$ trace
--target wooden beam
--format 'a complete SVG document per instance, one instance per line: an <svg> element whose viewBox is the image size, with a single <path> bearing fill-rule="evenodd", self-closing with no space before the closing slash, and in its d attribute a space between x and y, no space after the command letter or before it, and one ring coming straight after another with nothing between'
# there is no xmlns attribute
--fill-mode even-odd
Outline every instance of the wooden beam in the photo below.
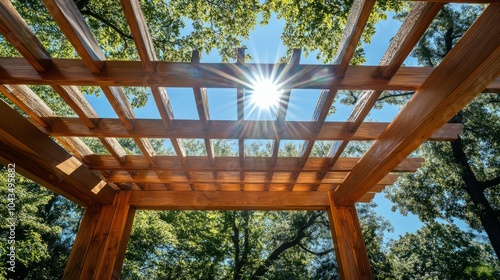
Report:
<svg viewBox="0 0 500 280"><path fill-rule="evenodd" d="M390 79L395 75L410 52L427 29L444 4L429 3L417 2L409 13L396 35L392 40L387 50L382 58L374 75L386 79ZM361 94L353 109L348 119L351 124L350 131L354 132L358 129L377 101L383 91L381 90L364 90ZM347 146L348 141L335 141L332 145L328 153L331 166L338 159Z"/></svg>
<svg viewBox="0 0 500 280"><path fill-rule="evenodd" d="M120 0L125 17L128 23L131 32L141 60L144 68L146 72L154 72L155 68L155 61L158 61L154 48L151 36L148 29L139 1L135 0Z"/></svg>
<svg viewBox="0 0 500 280"><path fill-rule="evenodd" d="M259 172L265 172L270 170L278 172L312 172L317 171L322 172L351 171L360 158L340 158L332 167L327 164L328 158L311 157L303 167L297 165L297 157L278 157L274 167L270 168L270 158L260 157L250 157L245 159L244 168L240 167L238 157L216 157L213 164L208 163L208 157L204 157L192 156L186 157L185 167L180 166L177 156L156 156L152 158L155 164L151 165L141 156L135 155L128 155L123 164L117 163L112 156L106 155L92 155L84 158L84 162L89 169L94 170L154 170L159 171L163 170L178 171L182 171L186 168L192 171L226 171ZM419 158L407 158L392 170L394 172L414 172L421 166L423 159Z"/></svg>
<svg viewBox="0 0 500 280"><path fill-rule="evenodd" d="M134 128L134 124L135 114L129 103L128 99L124 93L121 87L101 87L101 88L117 115L120 120L123 124L123 125L127 130L131 130Z"/></svg>
<svg viewBox="0 0 500 280"><path fill-rule="evenodd" d="M490 4L457 44L448 54L396 118L375 143L371 147L349 175L334 193L336 205L350 205L356 201L362 196L381 178L427 139L466 105L500 74L500 49L498 39L500 35L500 25L496 24L498 14L500 14L500 4ZM477 46L478 41L483 42Z"/></svg>
<svg viewBox="0 0 500 280"><path fill-rule="evenodd" d="M121 3L127 21L129 26L142 62L143 67L146 72L151 73L155 73L155 66L158 59L154 48L152 39L147 27L140 5L139 1L135 0L122 0ZM174 118L173 112L168 95L165 88L154 86L152 86L151 89L154 99L166 129L169 129L172 125Z"/></svg>
<svg viewBox="0 0 500 280"><path fill-rule="evenodd" d="M276 135L274 139L273 144L271 159L271 166L274 166L276 163L279 151L280 143L280 137L284 125L286 120L286 116L290 98L291 89L283 89L282 93L279 100L276 116ZM296 66L300 64L301 49L294 49L292 55L291 59L289 65L288 63L289 68L288 72L292 75L296 72ZM274 174L271 170L268 175L271 180ZM269 185L265 188L269 190Z"/></svg>
<svg viewBox="0 0 500 280"><path fill-rule="evenodd" d="M239 163L240 167L244 167L245 155L245 148L244 137L242 137L242 126L245 120L244 115L245 117L245 90L241 85L237 89L237 127L236 131L238 135L238 151ZM237 54L236 67L243 67L245 60L245 48L237 48ZM240 179L243 180L245 175L245 172L240 172ZM239 185L242 192L244 189L243 183Z"/></svg>
<svg viewBox="0 0 500 280"><path fill-rule="evenodd" d="M57 176L54 176L52 167L49 167L43 163L43 160L39 158L27 160L31 155L22 151L15 151L12 147L7 145L0 140L0 163L5 166L9 164L16 164L16 172L21 175L32 180L57 194L61 195L81 206L86 206L95 202L87 195L78 190L74 189L71 184ZM21 158L24 161L21 163Z"/></svg>
<svg viewBox="0 0 500 280"><path fill-rule="evenodd" d="M106 204L111 203L115 194L113 189L88 169L78 160L51 139L5 103L1 100L0 105L0 139L15 151L21 151L27 155L22 161L17 163L22 167L24 162L35 161L40 157L45 163L45 168L52 169L51 174L64 180L75 189L86 195L91 199Z"/></svg>
<svg viewBox="0 0 500 280"><path fill-rule="evenodd" d="M105 57L84 19L77 7L75 3L59 0L45 0L44 2L47 8L63 32L73 45L83 60L90 71L94 74L102 73ZM133 130L133 122L135 115L129 103L127 98L120 87L114 86L101 86L101 88L113 108L127 130ZM143 139L134 139L142 153L150 162L153 149L147 140Z"/></svg>
<svg viewBox="0 0 500 280"><path fill-rule="evenodd" d="M237 90L237 119L240 121L244 120L244 108L245 92L244 88L240 86ZM244 64L245 60L245 48L238 48L237 51L237 60L236 64L241 67Z"/></svg>
<svg viewBox="0 0 500 280"><path fill-rule="evenodd" d="M291 89L282 89L282 93L280 96L276 114L277 127L279 128L277 130L279 134L285 122L291 91ZM300 64L300 60L301 50L299 49L294 49L290 61L288 65L287 63L288 68L284 72L293 77L296 72L296 67Z"/></svg>
<svg viewBox="0 0 500 280"><path fill-rule="evenodd" d="M45 128L49 128L50 124L47 122L47 118L56 116L56 115L27 85L0 85L0 92L1 92L29 116L33 118L38 124ZM89 147L83 143L80 139L72 137L55 137L55 139L65 146L69 150L73 152L77 157L81 158L85 156L93 154Z"/></svg>
<svg viewBox="0 0 500 280"><path fill-rule="evenodd" d="M112 205L101 206L99 205L93 205L87 208L78 231L77 236L64 273L63 279L114 279L119 277L123 260L123 255L118 254L124 254L132 226L133 219L135 212L135 208L129 206L130 191L120 191Z"/></svg>
<svg viewBox="0 0 500 280"><path fill-rule="evenodd" d="M0 91L12 102L22 110L30 117L34 119L38 124L45 128L51 127L50 125L46 120L46 118L51 117L55 117L56 115L47 105L47 104L42 101L39 96L34 93L28 86L24 85L0 85Z"/></svg>
<svg viewBox="0 0 500 280"><path fill-rule="evenodd" d="M416 2L408 14L399 30L395 36L391 41L390 45L386 51L379 64L380 66L376 71L375 75L382 78L389 79L394 76L406 58L425 32L444 5L444 3L434 3Z"/></svg>
<svg viewBox="0 0 500 280"><path fill-rule="evenodd" d="M42 76L23 58L0 58L0 83L7 84L38 84L88 86L116 86L175 87L234 88L247 88L251 82L248 77L248 73L273 72L278 76L282 73L285 68L286 64L253 64L245 63L243 67L225 63L201 63L196 69L191 63L171 62L157 62L157 71L153 74L146 72L139 61L103 61L106 70L99 74L92 74L82 60L68 59L53 59L53 66ZM417 90L434 69L433 67L401 67L392 79L380 79L372 76L378 66L349 66L343 79L335 78L336 66L332 65L313 65L299 64L297 68L297 74L293 77L283 75L283 88L304 89L321 89L330 88L360 90ZM500 90L500 78L490 84L486 84L485 88L490 91Z"/></svg>
<svg viewBox="0 0 500 280"><path fill-rule="evenodd" d="M98 119L97 129L89 130L79 119L63 117L50 117L45 119L50 122L52 128L45 133L54 136L101 137L134 138L171 138L175 137L193 139L239 139L273 139L276 134L275 121L245 121L239 126L238 121L211 120L209 129L204 130L200 122L196 120L177 120L171 130L165 130L161 120L147 119L135 119L133 131L124 128L120 120L104 118ZM315 134L315 122L287 121L283 127L281 139L292 139L297 140L301 139L330 140L376 140L384 130L388 127L389 123L373 122L364 122L356 132L349 132L349 122L328 122L324 124L319 132ZM456 139L458 135L462 131L463 125L459 124L449 123L433 134L430 140L445 141ZM237 130L241 127L241 133Z"/></svg>
<svg viewBox="0 0 500 280"><path fill-rule="evenodd" d="M97 128L96 124L98 119L98 115L91 106L77 87L73 86L59 86L55 85L53 88L69 106L73 109L80 119L88 129L93 129ZM110 153L119 163L123 163L125 158L126 154L123 148L115 138L103 137L97 137L103 145Z"/></svg>
<svg viewBox="0 0 500 280"><path fill-rule="evenodd" d="M332 191L328 191L328 195L330 206L327 210L329 218L337 262L341 279L346 280L350 279L354 280L361 279L372 279L372 276L367 252L355 207L354 205L346 206L341 206L335 205L333 197Z"/></svg>
<svg viewBox="0 0 500 280"><path fill-rule="evenodd" d="M53 137L71 153L76 157L81 160L82 159L86 156L92 155L93 153L90 149L80 138L74 137Z"/></svg>
<svg viewBox="0 0 500 280"><path fill-rule="evenodd" d="M327 172L323 179L318 179L315 172L301 172L300 175L294 174L299 172L276 172L272 180L268 180L267 172L246 172L244 178L240 177L240 172L236 171L223 171L219 172L217 178L213 178L212 173L208 172L196 171L188 170L190 176L186 177L184 172L179 172L167 170L162 171L146 170L139 171L135 176L131 176L129 172L117 170L106 176L106 180L117 184L122 183L141 183L164 184L175 184L179 183L194 184L341 184L349 172ZM387 185L393 185L397 179L397 174L389 174L379 180L376 184Z"/></svg>
<svg viewBox="0 0 500 280"><path fill-rule="evenodd" d="M47 8L63 32L73 45L90 71L95 75L102 72L105 59L104 55L75 3L59 0L45 0L44 2ZM132 130L134 126L133 122L135 115L121 87L113 86L101 86L101 88L119 118L127 130ZM151 156L154 155L154 151L147 139L138 139L134 138L134 140L144 156L152 163ZM105 142L105 145L109 143Z"/></svg>
<svg viewBox="0 0 500 280"><path fill-rule="evenodd" d="M370 15L372 9L375 3L375 0L355 0L351 7L344 31L341 38L334 62L333 64L338 65L337 77L343 77L345 74L356 49L359 43L359 40Z"/></svg>
<svg viewBox="0 0 500 280"><path fill-rule="evenodd" d="M9 84L37 84L91 86L114 86L118 84L122 86L171 87L239 88L246 88L251 82L248 77L248 73L261 71L270 73L274 71L278 76L284 70L284 65L264 64L250 64L246 63L244 68L239 68L232 64L202 63L196 72L190 63L170 62L157 62L157 71L153 74L147 73L142 67L142 63L135 61L103 61L106 70L99 74L92 74L82 60L66 59L53 59L53 66L40 76L24 58L0 58L0 83ZM283 87L297 89L321 89L330 88L358 90L417 90L434 69L433 67L401 67L391 80L372 77L378 66L349 66L343 79L335 79L336 65L311 65L299 64L297 68L297 74L294 78L283 76ZM486 91L498 91L500 87L500 78L485 86Z"/></svg>
<svg viewBox="0 0 500 280"><path fill-rule="evenodd" d="M193 88L195 99L196 104L199 117L203 130L207 130L209 126L210 122L210 118L207 93L205 88ZM214 160L214 150L213 143L212 139L204 138L207 155L211 164ZM200 56L199 51L193 51L192 58L192 64L200 64Z"/></svg>
<svg viewBox="0 0 500 280"><path fill-rule="evenodd" d="M95 273L95 277L92 279L115 279L119 278L128 241L132 228L133 221L135 213L135 208L130 206L128 203L131 191L122 191L118 193L115 203L116 207L106 240L103 253L100 256L99 264Z"/></svg>
<svg viewBox="0 0 500 280"><path fill-rule="evenodd" d="M173 125L174 116L169 97L165 88L152 86L151 91L158 109L165 128L168 129Z"/></svg>
<svg viewBox="0 0 500 280"><path fill-rule="evenodd" d="M326 192L272 192L254 191L250 192L210 191L182 192L183 191L136 191L131 193L129 204L138 209L173 210L325 210L328 206L328 198Z"/></svg>
<svg viewBox="0 0 500 280"><path fill-rule="evenodd" d="M72 44L82 59L85 64L92 73L100 73L104 66L105 57L82 15L73 1L57 0L44 0L43 2L54 19L62 31Z"/></svg>
<svg viewBox="0 0 500 280"><path fill-rule="evenodd" d="M50 56L36 36L31 30L24 20L17 12L10 1L0 1L0 31L4 36L32 66L36 71L43 72L50 68L51 64L51 58Z"/></svg>
<svg viewBox="0 0 500 280"><path fill-rule="evenodd" d="M56 85L52 87L61 97L75 112L83 123L90 129L96 128L96 119L98 118L98 114L94 110L89 103L84 97L78 87L74 86L60 86Z"/></svg>
<svg viewBox="0 0 500 280"><path fill-rule="evenodd" d="M83 269L84 262L92 242L93 235L99 221L99 220L103 206L98 204L96 205L92 205L86 208L79 226L78 232L74 241L71 252L66 265L62 279L80 279L80 275Z"/></svg>

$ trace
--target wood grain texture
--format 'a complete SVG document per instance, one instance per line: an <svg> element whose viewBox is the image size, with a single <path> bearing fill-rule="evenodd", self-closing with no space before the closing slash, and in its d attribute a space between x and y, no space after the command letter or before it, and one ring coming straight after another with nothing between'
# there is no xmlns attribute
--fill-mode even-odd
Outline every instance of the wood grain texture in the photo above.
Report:
<svg viewBox="0 0 500 280"><path fill-rule="evenodd" d="M296 74L292 77L287 74L282 74L287 64L254 64L246 63L240 66L235 64L219 63L201 63L195 66L190 63L174 62L157 62L156 70L154 74L146 72L139 61L104 61L105 68L103 72L99 74L92 73L81 59L53 59L53 66L40 76L24 58L0 58L1 75L0 82L8 84L41 84L114 86L118 85L125 86L195 87L214 88L247 88L251 83L249 73L274 73L281 78L278 82L285 88L304 89L321 89L330 88L362 90L366 89L399 90L415 90L422 84L434 68L430 67L402 67L391 80L371 77L377 66L349 66L343 79L335 79L336 65L309 65L303 64L297 65Z"/></svg>
<svg viewBox="0 0 500 280"><path fill-rule="evenodd" d="M413 7L406 18L384 54L374 75L386 79L390 79L395 75L410 52L414 47L444 4L417 2ZM377 101L383 91L381 90L364 90L359 97L348 119L350 123L350 131L354 132L358 129ZM339 158L344 150L348 143L347 139L342 141L335 141L332 145L328 153L331 166Z"/></svg>
<svg viewBox="0 0 500 280"><path fill-rule="evenodd" d="M392 40L388 48L384 54L379 64L381 67L378 68L375 75L382 78L388 79L394 76L406 58L417 43L428 27L444 5L444 3L433 3L417 2L412 8L405 19L402 25L395 36Z"/></svg>
<svg viewBox="0 0 500 280"><path fill-rule="evenodd" d="M92 244L93 235L98 223L102 208L102 205L93 205L86 208L79 226L78 231L67 262L62 279L68 280L79 279L82 272L85 259Z"/></svg>
<svg viewBox="0 0 500 280"><path fill-rule="evenodd" d="M166 138L231 139L273 139L278 135L275 121L243 121L245 122L211 120L209 128L205 131L198 120L176 120L174 126L168 130L164 128L161 120L147 119L134 119L134 130L126 130L120 120L115 119L99 118L97 129L89 130L79 119L62 117L51 117L46 119L51 122L51 129L46 131L47 134L54 136L104 137L128 138L132 137L147 138ZM325 122L320 131L315 133L315 122L289 121L284 124L280 139L302 140L306 139L325 140L377 140L390 123L374 122L364 122L356 132L350 132L349 122ZM433 134L430 140L445 141L456 139L458 134L462 131L463 125L448 123Z"/></svg>
<svg viewBox="0 0 500 280"><path fill-rule="evenodd" d="M339 206L335 204L332 191L328 191L328 195L330 206L327 210L330 222L330 226L334 243L336 258L339 268L340 277L345 280L372 279L370 264L367 252L355 207L354 205L346 206Z"/></svg>
<svg viewBox="0 0 500 280"><path fill-rule="evenodd" d="M105 57L86 22L75 3L73 1L57 0L44 0L43 2L54 19L62 31L72 44L88 68L93 73L100 73L103 69Z"/></svg>
<svg viewBox="0 0 500 280"><path fill-rule="evenodd" d="M257 73L261 71L270 73L274 71L279 76L284 69L284 65L264 64L244 64L244 68L232 64L214 63L204 63L200 64L197 72L190 63L170 62L157 62L157 71L153 74L144 71L140 62L134 61L104 61L105 71L99 74L92 74L82 60L66 59L53 59L53 66L41 76L24 58L0 58L0 83L9 84L38 84L87 86L114 86L118 84L123 86L168 87L180 87L229 88L238 88L245 89L251 82L247 76L249 72ZM297 74L293 78L282 75L282 84L284 88L305 89L321 89L330 88L360 90L417 90L434 69L433 67L401 67L391 80L372 77L378 66L349 66L343 79L335 78L336 65L311 65L299 64L297 68ZM500 79L497 79L485 85L485 91L498 91L500 87Z"/></svg>
<svg viewBox="0 0 500 280"><path fill-rule="evenodd" d="M391 124L365 154L358 164L335 192L335 201L337 205L350 205L366 193L375 183L428 138L466 105L500 74L500 45L498 39L500 35L500 25L496 24L498 15L500 11L500 4L490 4L488 7L464 35L417 92L406 106ZM478 45L479 40L483 43Z"/></svg>
<svg viewBox="0 0 500 280"><path fill-rule="evenodd" d="M37 72L43 72L51 67L52 63L50 55L43 46L36 36L15 9L9 1L0 1L0 31L4 36L32 66Z"/></svg>
<svg viewBox="0 0 500 280"><path fill-rule="evenodd" d="M107 87L105 86L101 88L117 115L123 124L124 127L128 130L133 130L134 124L135 114L129 102L127 97L123 91L122 87Z"/></svg>
<svg viewBox="0 0 500 280"><path fill-rule="evenodd" d="M345 26L337 52L336 57L333 64L338 65L337 77L343 77L349 65L358 44L375 2L375 0L354 0Z"/></svg>
<svg viewBox="0 0 500 280"><path fill-rule="evenodd" d="M119 252L125 253L132 226L133 220L135 213L135 208L129 206L129 200L131 191L120 191L117 196L115 202L116 206L107 236L103 251L100 256L92 256L95 257L99 257L99 263L93 279L111 279L114 272L119 274L123 260L123 255L119 256Z"/></svg>
<svg viewBox="0 0 500 280"><path fill-rule="evenodd" d="M143 170L138 172L131 176L129 172L117 170L105 176L108 182L112 182L116 184L133 182L134 183L169 184L183 183L190 184L283 184L287 184L291 185L296 184L341 184L349 172L326 172L325 177L320 180L315 172L275 172L272 180L269 180L267 172L219 171L216 178L213 177L212 172L204 171L195 171L187 170L189 177L183 172L167 170L160 171L150 170ZM376 184L387 185L391 185L396 182L397 174L388 174L379 180ZM240 176L243 172L244 176Z"/></svg>
<svg viewBox="0 0 500 280"><path fill-rule="evenodd" d="M155 61L158 60L154 49L153 42L146 23L142 10L140 6L140 2L136 0L120 0L123 10L123 11L131 32L141 60L144 68L146 72L154 72L155 68Z"/></svg>
<svg viewBox="0 0 500 280"><path fill-rule="evenodd" d="M113 156L107 155L90 155L83 159L87 167L92 170L162 170L181 171L185 168L194 171L227 171L260 172L272 171L283 172L297 172L302 171L306 172L351 171L360 158L341 158L332 166L328 166L328 158L321 158L315 157L309 158L304 166L300 166L297 162L298 157L281 157L277 158L275 165L271 167L271 158L259 157L246 157L244 167L240 167L238 157L215 157L213 164L209 163L208 157L189 156L185 158L185 167L181 166L176 156L157 156L153 157L154 164L152 165L141 156L135 155L128 155L122 164L118 163ZM407 158L394 168L392 172L415 172L421 165L424 160L420 158Z"/></svg>
<svg viewBox="0 0 500 280"><path fill-rule="evenodd" d="M19 165L20 159L30 159L31 154L20 151L15 151L12 147L0 142L0 163L6 167L9 163L16 163L16 172L21 175L32 180L57 194L61 195L81 206L86 206L95 202L87 194L75 189L65 180L60 180L61 178L53 175L53 166L49 166L44 163L42 159L38 158L35 159L31 157L31 160L25 161Z"/></svg>
<svg viewBox="0 0 500 280"><path fill-rule="evenodd" d="M35 122L45 128L50 128L50 124L47 120L47 118L56 116L55 114L43 101L40 97L31 90L28 86L22 85L0 85L0 91L25 113L37 121ZM76 156L80 158L93 154L89 147L79 139L74 137L56 137L54 138L63 145Z"/></svg>
<svg viewBox="0 0 500 280"><path fill-rule="evenodd" d="M133 191L131 195L129 203L138 209L187 210L325 210L328 206L328 198L326 192L275 192L253 191L249 192L211 191L183 192L184 191Z"/></svg>
<svg viewBox="0 0 500 280"><path fill-rule="evenodd" d="M28 157L24 158L24 162L29 162L31 157L36 163L38 159L43 159L44 167L52 171L53 176L60 178L80 192L85 194L92 200L99 201L105 204L110 204L115 194L113 190L110 186L105 186L99 193L94 194L91 190L102 181L86 167L81 166L70 175L65 174L55 167L73 156L51 139L1 100L0 105L0 137L11 149L25 153ZM18 165L23 166L22 161Z"/></svg>
<svg viewBox="0 0 500 280"><path fill-rule="evenodd" d="M87 279L97 279L96 274L99 264L101 257L105 251L105 247L107 240L109 234L111 229L111 224L116 211L117 200L114 199L113 204L109 205L102 206L101 210L98 217L97 223L89 240L90 245L87 251L87 253L84 257L81 264L82 268L80 274L78 278L71 278L74 279L78 279L82 280ZM88 234L85 234L85 237L88 238Z"/></svg>

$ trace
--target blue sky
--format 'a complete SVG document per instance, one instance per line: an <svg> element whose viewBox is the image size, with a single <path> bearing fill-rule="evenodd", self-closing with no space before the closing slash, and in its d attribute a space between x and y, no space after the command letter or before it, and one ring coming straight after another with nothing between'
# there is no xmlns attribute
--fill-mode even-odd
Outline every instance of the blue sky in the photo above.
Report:
<svg viewBox="0 0 500 280"><path fill-rule="evenodd" d="M264 27L257 26L255 30L251 32L249 40L243 43L247 48L246 52L252 56L254 63L275 63L285 54L286 48L281 44L280 35L285 23L274 18ZM365 47L366 59L366 65L378 65L380 59L387 48L391 39L396 33L401 23L393 19L389 15L388 20L382 21L377 24L377 32L374 36L370 45ZM209 110L211 119L222 120L236 120L236 89L208 89ZM410 215L406 217L391 211L392 203L385 199L383 193L376 195L374 200L378 205L376 212L388 219L395 229L393 233L388 234L386 238L396 238L404 233L416 231L422 224L417 217ZM320 90L292 90L289 108L287 114L287 120L299 120L310 121L319 95ZM191 88L167 88L168 93L171 100L176 119L198 119L193 92ZM100 117L117 118L115 113L102 94L101 97L87 96L88 100L98 113ZM380 110L373 110L366 120L387 122L392 120L400 109L392 106L385 106ZM136 116L140 118L160 118L152 96L146 106L135 110ZM328 117L326 121L345 121L352 110L352 106L343 106L336 102L337 112ZM245 119L274 119L274 114L269 112L259 112L251 109L251 105L246 103ZM221 62L216 50L209 54L203 54L201 62ZM313 52L307 58L302 55L300 64L315 64L322 63L316 60L316 56ZM411 65L416 65L415 60L409 59L404 64Z"/></svg>

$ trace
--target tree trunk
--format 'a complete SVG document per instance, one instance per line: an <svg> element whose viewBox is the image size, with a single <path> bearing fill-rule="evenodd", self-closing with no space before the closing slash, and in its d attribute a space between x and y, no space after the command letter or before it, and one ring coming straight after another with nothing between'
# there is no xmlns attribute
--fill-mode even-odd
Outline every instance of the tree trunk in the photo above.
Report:
<svg viewBox="0 0 500 280"><path fill-rule="evenodd" d="M293 240L283 243L274 250L267 258L263 264L258 267L254 273L250 278L250 280L254 280L258 279L263 276L264 276L271 266L280 256L284 252L288 249L293 247L299 245L302 240L309 235L306 232L308 228L312 226L316 220L321 215L317 213L313 213L308 219L302 226L298 229L297 234Z"/></svg>
<svg viewBox="0 0 500 280"><path fill-rule="evenodd" d="M477 179L470 166L466 155L462 147L462 141L459 136L458 139L451 143L454 158L460 169L461 176L464 183L464 189L469 195L476 209L476 212L479 217L483 227L487 234L497 257L500 262L500 222L499 217L495 210L491 206L484 193L483 185Z"/></svg>
<svg viewBox="0 0 500 280"><path fill-rule="evenodd" d="M239 238L240 232L238 226L237 228L236 219L236 212L234 211L229 215L231 216L231 220L233 232L232 239L234 247L234 258L235 266L233 276L233 280L238 280L242 278L242 269L243 265L241 261L240 260L240 242Z"/></svg>

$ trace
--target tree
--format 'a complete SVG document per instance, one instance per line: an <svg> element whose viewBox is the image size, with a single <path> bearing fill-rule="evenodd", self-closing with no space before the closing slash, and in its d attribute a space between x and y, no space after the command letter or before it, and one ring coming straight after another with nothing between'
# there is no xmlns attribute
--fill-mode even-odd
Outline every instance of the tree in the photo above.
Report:
<svg viewBox="0 0 500 280"><path fill-rule="evenodd" d="M500 152L500 100L497 94L481 94L451 121L464 124L463 132L456 141L449 143L428 143L422 146L421 152L424 158L428 159L417 173L404 175L393 188L388 189L387 197L395 203L394 209L398 209L405 213L409 211L418 215L421 220L429 222L439 218L451 221L454 217L463 220L474 229L486 232L497 256L500 259L500 161L498 156ZM435 66L451 49L481 11L484 6L445 6L417 46L413 54L424 66Z"/></svg>
<svg viewBox="0 0 500 280"><path fill-rule="evenodd" d="M484 244L477 242L471 233L464 232L454 225L432 222L425 225L415 233L407 233L398 240L393 242L390 247L390 252L388 256L392 269L392 279L498 279L500 271L497 263L496 265L491 250Z"/></svg>
<svg viewBox="0 0 500 280"><path fill-rule="evenodd" d="M71 245L78 226L81 208L61 197L55 195L50 191L32 181L9 171L15 169L14 164L0 168L0 202L2 206L0 210L0 217L15 218L11 220L6 220L0 226L0 240L1 262L0 267L1 271L0 278L7 276L13 279L39 279L39 275L44 275L45 279L60 279L68 256L71 249ZM15 264L9 264L10 258L11 251L15 252ZM8 267L15 267L15 271L9 271ZM13 203L11 208L8 204ZM14 251L11 247L15 247Z"/></svg>

